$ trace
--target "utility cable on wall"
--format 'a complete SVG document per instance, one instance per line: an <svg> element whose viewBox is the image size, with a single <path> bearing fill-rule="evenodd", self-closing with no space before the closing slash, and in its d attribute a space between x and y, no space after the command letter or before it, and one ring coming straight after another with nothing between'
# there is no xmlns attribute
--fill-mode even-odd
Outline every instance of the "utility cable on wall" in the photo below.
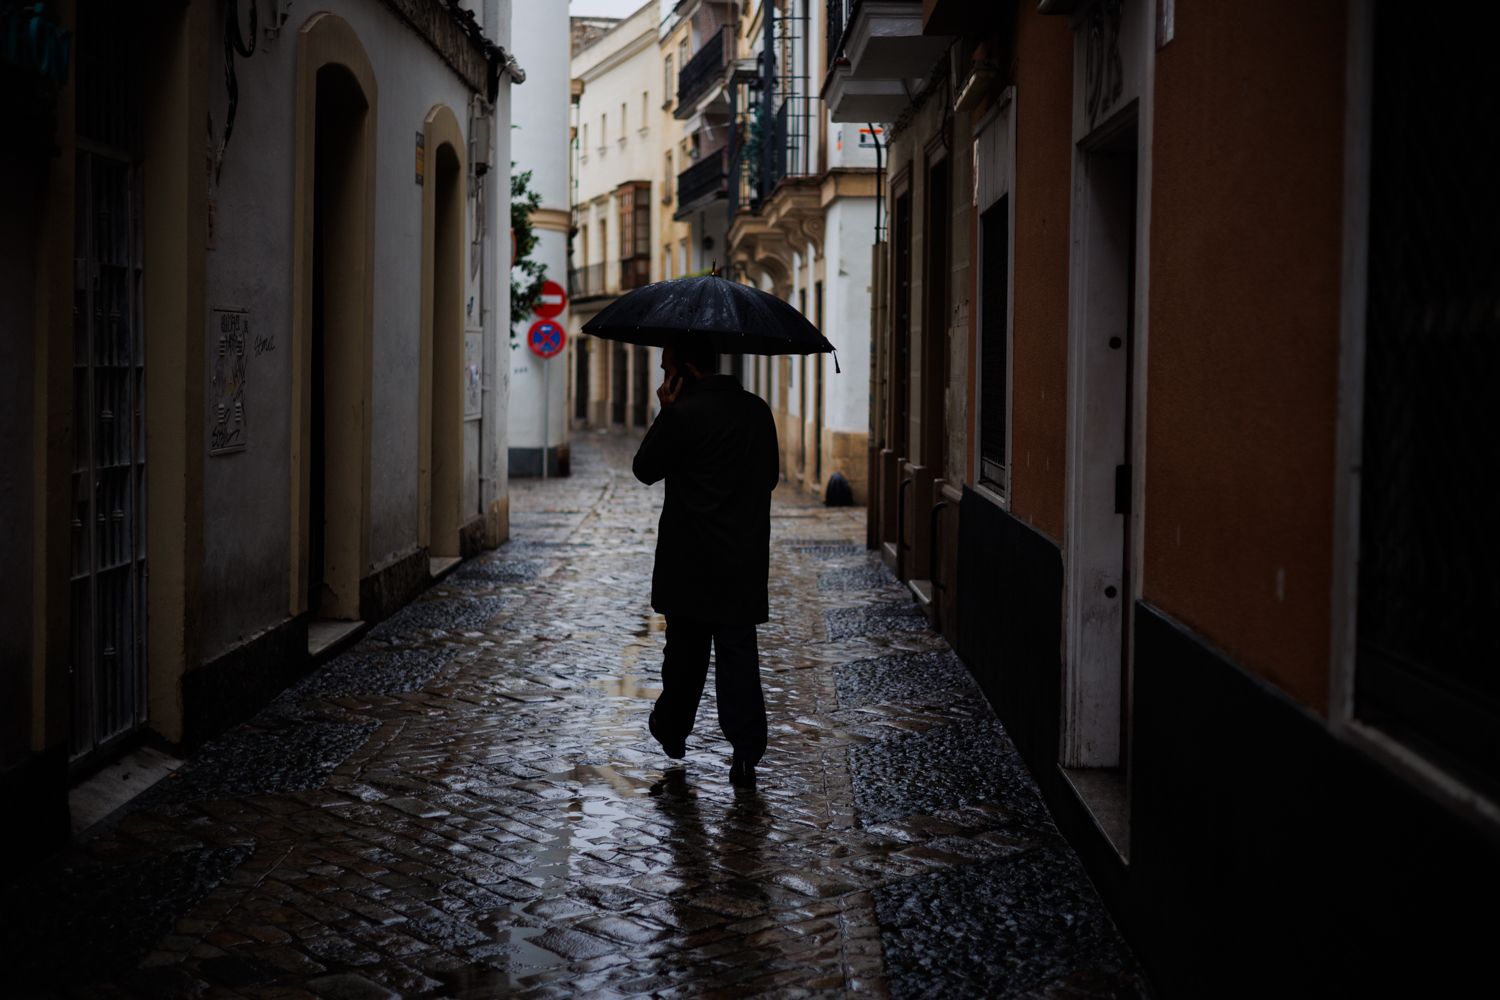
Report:
<svg viewBox="0 0 1500 1000"><path fill-rule="evenodd" d="M256 51L258 20L258 10L256 0L251 0L249 22L249 42L247 46L240 29L239 0L223 0L224 31L224 74L228 101L224 131L214 151L214 182L216 187L219 182L223 160L232 134L237 111L238 97L238 86L234 63L236 53L243 58L249 58Z"/></svg>

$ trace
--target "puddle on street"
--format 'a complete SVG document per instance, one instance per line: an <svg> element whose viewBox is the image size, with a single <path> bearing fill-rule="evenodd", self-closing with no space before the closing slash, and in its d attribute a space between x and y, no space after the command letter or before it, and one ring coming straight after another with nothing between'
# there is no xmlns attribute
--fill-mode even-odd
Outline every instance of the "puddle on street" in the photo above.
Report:
<svg viewBox="0 0 1500 1000"><path fill-rule="evenodd" d="M600 678L592 682L593 686L609 696L654 701L661 693L660 681L651 681L634 674L614 677Z"/></svg>
<svg viewBox="0 0 1500 1000"><path fill-rule="evenodd" d="M655 679L657 669L654 663L660 656L660 643L651 637L665 632L665 617L653 612L645 616L643 627L631 633L633 639L625 643L620 656L619 675L597 679L591 685L609 696L654 702L661 692L659 680ZM645 677L639 674L638 667L643 657L653 664Z"/></svg>
<svg viewBox="0 0 1500 1000"><path fill-rule="evenodd" d="M646 616L645 626L632 633L635 637L644 638L654 634L664 634L666 627L665 617L655 612Z"/></svg>
<svg viewBox="0 0 1500 1000"><path fill-rule="evenodd" d="M559 965L587 958L592 955L569 953L569 942L590 940L567 932L565 922L553 930L551 918L568 911L587 913L590 908L576 904L568 898L568 888L589 884L590 876L578 866L587 866L589 850L629 838L620 826L632 816L622 799L650 794L651 782L625 774L609 764L576 764L546 777L571 795L561 813L566 825L552 841L532 845L526 876L520 880L542 891L537 898L493 911L480 925L503 950L503 968L473 967L444 976L445 984L462 995L506 994L524 985L523 980Z"/></svg>

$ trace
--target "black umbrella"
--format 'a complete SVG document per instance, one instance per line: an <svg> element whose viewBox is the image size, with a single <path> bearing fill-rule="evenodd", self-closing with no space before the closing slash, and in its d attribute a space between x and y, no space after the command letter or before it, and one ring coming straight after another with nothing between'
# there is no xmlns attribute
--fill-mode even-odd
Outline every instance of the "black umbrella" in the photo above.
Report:
<svg viewBox="0 0 1500 1000"><path fill-rule="evenodd" d="M784 355L835 352L835 348L800 312L778 297L716 275L660 281L628 292L603 309L582 328L585 334L643 346L668 347L685 335L711 337L718 352L731 354Z"/></svg>

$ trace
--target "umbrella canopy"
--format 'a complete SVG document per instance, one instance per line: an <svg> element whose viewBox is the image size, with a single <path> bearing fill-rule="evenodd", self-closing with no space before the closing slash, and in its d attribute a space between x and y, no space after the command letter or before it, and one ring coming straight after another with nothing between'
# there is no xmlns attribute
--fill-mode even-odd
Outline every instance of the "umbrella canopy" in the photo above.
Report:
<svg viewBox="0 0 1500 1000"><path fill-rule="evenodd" d="M588 335L644 346L666 347L685 335L711 337L718 352L732 354L776 355L805 354L835 351L833 346L795 307L771 294L715 275L661 281L626 293L605 308L581 328Z"/></svg>

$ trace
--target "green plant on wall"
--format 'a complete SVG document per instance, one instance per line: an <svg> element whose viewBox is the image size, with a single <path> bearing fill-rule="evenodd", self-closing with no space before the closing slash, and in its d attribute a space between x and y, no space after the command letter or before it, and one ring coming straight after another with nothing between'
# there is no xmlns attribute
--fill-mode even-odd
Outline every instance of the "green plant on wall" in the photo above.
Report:
<svg viewBox="0 0 1500 1000"><path fill-rule="evenodd" d="M513 349L520 345L515 328L527 320L541 293L542 285L546 277L545 264L530 257L539 242L531 221L532 213L540 207L540 196L530 185L532 174L530 170L517 172L512 161L510 223L515 235L515 254L511 274L511 344Z"/></svg>
<svg viewBox="0 0 1500 1000"><path fill-rule="evenodd" d="M762 176L762 158L768 138L764 114L757 109L749 118L747 123L742 127L743 147L742 161L746 175L749 195L752 201L758 201L762 194L761 188Z"/></svg>

